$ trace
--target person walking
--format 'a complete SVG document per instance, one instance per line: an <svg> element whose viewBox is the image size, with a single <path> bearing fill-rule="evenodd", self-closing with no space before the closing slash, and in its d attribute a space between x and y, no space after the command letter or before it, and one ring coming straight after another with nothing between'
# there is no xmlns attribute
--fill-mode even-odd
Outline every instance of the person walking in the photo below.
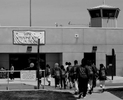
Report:
<svg viewBox="0 0 123 100"><path fill-rule="evenodd" d="M106 74L107 74L105 66L102 64L100 64L99 74L100 86L102 90L102 92L104 92L105 86Z"/></svg>
<svg viewBox="0 0 123 100"><path fill-rule="evenodd" d="M92 92L93 91L93 87L94 89L96 87L96 83L98 76L98 70L95 64L94 63L93 61L92 64L93 65L91 65L93 69L94 74L93 79Z"/></svg>
<svg viewBox="0 0 123 100"><path fill-rule="evenodd" d="M77 69L77 75L78 83L79 93L79 97L77 98L81 98L81 95L84 99L86 97L88 85L88 69L86 67L86 59L83 58L81 62L80 68L79 66Z"/></svg>
<svg viewBox="0 0 123 100"><path fill-rule="evenodd" d="M66 89L66 73L65 69L63 65L61 65L61 89L62 89L64 85L64 89Z"/></svg>
<svg viewBox="0 0 123 100"><path fill-rule="evenodd" d="M89 79L88 84L88 93L91 94L92 94L93 86L93 81L94 73L94 69L93 68L90 60L87 60L87 65L86 66L88 70L88 75Z"/></svg>
<svg viewBox="0 0 123 100"><path fill-rule="evenodd" d="M78 86L77 71L78 66L79 68L78 61L76 60L74 61L74 65L71 70L73 74L73 78L72 76L75 88L75 94L74 92L75 95L78 94L79 91Z"/></svg>
<svg viewBox="0 0 123 100"><path fill-rule="evenodd" d="M55 80L55 89L58 85L59 87L60 89L61 87L61 83L60 85L61 81L61 68L60 68L58 63L55 63L55 65L53 71L53 76Z"/></svg>
<svg viewBox="0 0 123 100"><path fill-rule="evenodd" d="M67 70L68 64L68 62L65 62L64 68L66 69L64 70Z"/></svg>
<svg viewBox="0 0 123 100"><path fill-rule="evenodd" d="M10 74L10 79L13 80L14 80L14 67L11 63Z"/></svg>
<svg viewBox="0 0 123 100"><path fill-rule="evenodd" d="M47 64L46 67L46 74L45 72L46 76L46 81L48 82L48 86L52 85L51 84L51 70L49 64Z"/></svg>
<svg viewBox="0 0 123 100"><path fill-rule="evenodd" d="M67 77L68 81L67 79L67 84L71 90L73 86L72 82L73 84L73 77L72 79L73 75L73 74L71 70L72 69L71 62L68 63L67 72Z"/></svg>

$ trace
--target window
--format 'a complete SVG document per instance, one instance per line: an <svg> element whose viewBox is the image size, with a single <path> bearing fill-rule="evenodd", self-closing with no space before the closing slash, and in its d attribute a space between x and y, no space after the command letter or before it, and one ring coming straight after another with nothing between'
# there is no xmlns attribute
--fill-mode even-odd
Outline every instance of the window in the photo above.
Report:
<svg viewBox="0 0 123 100"><path fill-rule="evenodd" d="M115 17L116 10L114 9L110 9L108 10L106 9L101 10L103 11L103 17L109 17L107 18L114 17Z"/></svg>
<svg viewBox="0 0 123 100"><path fill-rule="evenodd" d="M91 18L94 18L101 17L101 13L99 8L98 10L91 10L90 12Z"/></svg>

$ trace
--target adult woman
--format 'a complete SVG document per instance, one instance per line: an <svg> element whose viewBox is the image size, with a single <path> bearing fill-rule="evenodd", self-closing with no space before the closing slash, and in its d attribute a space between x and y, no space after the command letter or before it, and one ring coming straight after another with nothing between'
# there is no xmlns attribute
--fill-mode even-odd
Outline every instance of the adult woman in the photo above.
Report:
<svg viewBox="0 0 123 100"><path fill-rule="evenodd" d="M99 74L100 86L102 88L102 92L104 92L105 84L106 76L107 72L106 74L106 69L104 65L102 64L100 64Z"/></svg>

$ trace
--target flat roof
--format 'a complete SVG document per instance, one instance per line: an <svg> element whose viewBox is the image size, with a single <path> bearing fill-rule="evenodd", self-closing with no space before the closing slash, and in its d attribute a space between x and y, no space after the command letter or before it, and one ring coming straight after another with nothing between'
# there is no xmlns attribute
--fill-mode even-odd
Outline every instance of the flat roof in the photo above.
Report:
<svg viewBox="0 0 123 100"><path fill-rule="evenodd" d="M103 4L103 5L96 6L94 7L88 8L88 10L97 9L101 8L108 9L116 9L120 10L120 9L116 7Z"/></svg>

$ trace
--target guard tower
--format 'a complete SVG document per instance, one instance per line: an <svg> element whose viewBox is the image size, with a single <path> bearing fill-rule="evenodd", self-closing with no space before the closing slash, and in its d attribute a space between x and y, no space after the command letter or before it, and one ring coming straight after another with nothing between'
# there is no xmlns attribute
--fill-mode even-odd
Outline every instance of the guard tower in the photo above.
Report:
<svg viewBox="0 0 123 100"><path fill-rule="evenodd" d="M90 27L117 27L117 20L120 9L115 7L109 6L104 4L99 6L93 7L88 9L91 19L90 20Z"/></svg>

